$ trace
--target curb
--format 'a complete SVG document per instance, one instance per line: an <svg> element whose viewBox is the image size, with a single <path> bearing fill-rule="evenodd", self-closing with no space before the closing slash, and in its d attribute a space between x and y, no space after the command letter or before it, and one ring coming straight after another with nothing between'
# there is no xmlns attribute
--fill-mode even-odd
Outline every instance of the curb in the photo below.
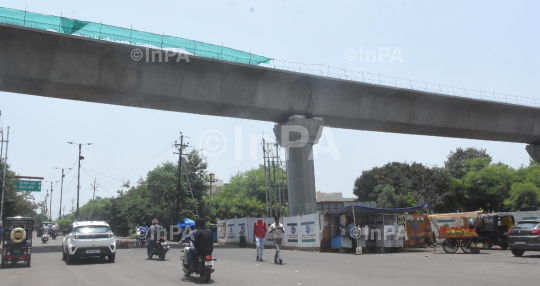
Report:
<svg viewBox="0 0 540 286"><path fill-rule="evenodd" d="M117 249L123 249L134 248L136 247L136 243L135 239L116 239Z"/></svg>

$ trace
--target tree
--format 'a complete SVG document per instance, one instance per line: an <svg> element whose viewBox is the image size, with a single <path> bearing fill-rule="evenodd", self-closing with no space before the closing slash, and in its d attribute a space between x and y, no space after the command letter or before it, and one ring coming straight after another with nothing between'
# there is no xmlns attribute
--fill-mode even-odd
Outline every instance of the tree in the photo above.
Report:
<svg viewBox="0 0 540 286"><path fill-rule="evenodd" d="M224 186L213 196L209 196L205 197L205 206L204 211L213 222L220 218L230 218L237 217L254 216L265 213L266 203L266 193L264 168L261 164L258 168L253 168L249 170L237 173L230 178L229 183ZM286 175L282 175L282 184L286 185ZM271 176L273 180L273 170L271 170Z"/></svg>
<svg viewBox="0 0 540 286"><path fill-rule="evenodd" d="M411 196L408 202L415 202L421 204L428 204L431 211L444 204L445 200L450 194L448 178L447 172L443 169L435 166L430 168L415 162L411 164L407 163L392 162L380 167L375 167L368 171L364 171L361 176L356 179L354 186L353 193L358 196L360 201L377 201L380 208L379 198L384 192L384 196L381 200L386 206L391 205L395 207L401 206L402 207L412 205L409 203L405 203L406 197ZM383 192L380 186L384 186L388 185L393 188L397 201L391 198L394 198L390 191Z"/></svg>
<svg viewBox="0 0 540 286"><path fill-rule="evenodd" d="M455 152L451 151L447 157L447 161L444 161L445 167L448 171L450 176L454 178L461 178L465 175L465 171L463 169L465 166L465 161L477 158L487 158L489 163L491 162L492 158L486 151L485 149L477 149L473 147L470 147L464 150L458 147Z"/></svg>
<svg viewBox="0 0 540 286"><path fill-rule="evenodd" d="M452 192L449 187L448 172L443 168L435 167L431 168L426 168L420 169L420 171L417 175L415 181L415 187L414 197L419 204L427 204L429 212L432 213L439 209L445 211L444 207L439 208L440 205L444 204L446 199L451 196Z"/></svg>
<svg viewBox="0 0 540 286"><path fill-rule="evenodd" d="M23 192L17 191L16 186L18 179L15 178L15 173L11 169L9 163L6 167L6 183L4 189L3 218L7 217L18 216L25 216L32 217L36 215L35 210L37 210L38 206L30 200L33 200L34 198L31 192ZM0 159L0 189L2 185L4 163ZM1 191L0 193L0 200L1 198Z"/></svg>
<svg viewBox="0 0 540 286"><path fill-rule="evenodd" d="M510 197L504 201L505 206L509 209L514 211L533 208L534 207L540 207L540 189L536 185L531 182L525 182L523 183L516 183L512 185L510 192Z"/></svg>
<svg viewBox="0 0 540 286"><path fill-rule="evenodd" d="M515 177L516 171L512 168L502 163L490 164L491 158L482 157L464 161L464 176L460 179L451 179L451 186L458 195L464 209L471 210L477 210L482 209L496 211L502 211L504 208L504 201L508 196L512 185L515 181Z"/></svg>

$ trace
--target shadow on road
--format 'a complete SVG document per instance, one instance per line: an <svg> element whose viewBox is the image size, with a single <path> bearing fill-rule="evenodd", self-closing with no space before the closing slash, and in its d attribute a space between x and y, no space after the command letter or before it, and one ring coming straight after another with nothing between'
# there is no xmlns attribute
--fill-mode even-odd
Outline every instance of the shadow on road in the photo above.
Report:
<svg viewBox="0 0 540 286"><path fill-rule="evenodd" d="M194 275L196 276L188 276L190 277L183 276L181 280L183 282L190 282L196 284L213 284L215 283L213 279L212 278L207 282L202 282L199 277L200 276Z"/></svg>
<svg viewBox="0 0 540 286"><path fill-rule="evenodd" d="M110 264L107 259L108 258L94 257L86 257L81 258L78 258L74 260L73 264L67 265L70 266L79 266L91 264Z"/></svg>
<svg viewBox="0 0 540 286"><path fill-rule="evenodd" d="M4 265L4 268L0 268L0 271L5 270L13 269L24 268L28 268L26 262L22 261L21 262L15 263L11 263L11 262Z"/></svg>
<svg viewBox="0 0 540 286"><path fill-rule="evenodd" d="M60 245L39 245L39 247L36 247L34 244L32 248L32 253L34 254L43 253L47 253L56 252L61 253L62 251L62 246Z"/></svg>

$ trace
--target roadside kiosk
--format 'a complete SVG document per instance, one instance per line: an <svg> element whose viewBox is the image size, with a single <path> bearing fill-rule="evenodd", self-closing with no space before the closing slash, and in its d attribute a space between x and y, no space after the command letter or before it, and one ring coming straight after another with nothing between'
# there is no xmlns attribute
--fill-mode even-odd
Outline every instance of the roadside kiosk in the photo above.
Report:
<svg viewBox="0 0 540 286"><path fill-rule="evenodd" d="M429 205L420 205L414 207L391 209L384 209L359 206L350 206L334 211L328 212L330 219L331 248L342 253L354 251L357 247L361 248L363 252L375 252L380 253L396 251L401 251L403 248L403 241L407 239L406 224L406 218L405 214L414 212L427 207Z"/></svg>

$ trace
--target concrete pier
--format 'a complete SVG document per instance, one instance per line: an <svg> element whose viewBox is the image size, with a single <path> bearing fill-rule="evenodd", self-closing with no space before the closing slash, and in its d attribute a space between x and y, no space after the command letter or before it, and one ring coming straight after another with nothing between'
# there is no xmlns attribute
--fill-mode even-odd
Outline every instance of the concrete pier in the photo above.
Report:
<svg viewBox="0 0 540 286"><path fill-rule="evenodd" d="M274 133L280 146L286 148L287 164L287 172L288 194L289 213L291 216L305 214L317 213L316 200L315 175L314 171L313 152L313 145L317 144L322 133L322 129L325 121L321 117L307 118L302 115L293 115L284 123L279 123L274 126Z"/></svg>

